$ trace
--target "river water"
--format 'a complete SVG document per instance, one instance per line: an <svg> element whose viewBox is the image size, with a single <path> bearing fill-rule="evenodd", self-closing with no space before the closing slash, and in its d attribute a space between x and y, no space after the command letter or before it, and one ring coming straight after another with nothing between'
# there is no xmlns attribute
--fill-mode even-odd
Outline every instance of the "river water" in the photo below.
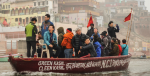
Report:
<svg viewBox="0 0 150 76"><path fill-rule="evenodd" d="M124 71L118 71L108 72L94 73L78 74L70 74L54 73L48 73L36 72L28 74L23 75L19 74L12 70L12 69L11 65L7 62L0 62L0 76L150 76L150 59L131 59L130 64L128 68L128 70Z"/></svg>

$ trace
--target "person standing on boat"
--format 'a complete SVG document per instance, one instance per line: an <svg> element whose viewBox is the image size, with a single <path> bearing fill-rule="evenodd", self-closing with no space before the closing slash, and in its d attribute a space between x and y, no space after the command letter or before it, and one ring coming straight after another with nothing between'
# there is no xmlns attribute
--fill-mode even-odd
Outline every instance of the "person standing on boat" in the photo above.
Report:
<svg viewBox="0 0 150 76"><path fill-rule="evenodd" d="M116 37L116 32L119 32L119 27L117 23L116 25L113 25L113 21L110 21L108 25L108 27L107 29L109 36L111 36L111 39L113 36L114 38L118 38ZM115 27L117 27L115 28ZM118 28L116 29L116 28Z"/></svg>
<svg viewBox="0 0 150 76"><path fill-rule="evenodd" d="M61 44L62 47L66 47L65 51L64 49L65 58L72 58L73 51L73 47L71 43L71 41L74 35L71 28L69 28L66 30L66 34L63 36L64 38Z"/></svg>
<svg viewBox="0 0 150 76"><path fill-rule="evenodd" d="M54 58L53 49L57 50L56 51L56 55L57 59L60 53L61 49L57 44L57 37L55 33L54 32L54 26L52 24L48 27L49 31L45 32L44 35L44 41L46 44L49 50L51 58Z"/></svg>
<svg viewBox="0 0 150 76"><path fill-rule="evenodd" d="M78 53L80 57L80 58L91 57L96 57L97 55L97 54L93 45L90 41L90 38L88 37L86 37L84 41L85 42L84 46L80 46L80 51L79 49Z"/></svg>
<svg viewBox="0 0 150 76"><path fill-rule="evenodd" d="M86 35L90 37L94 34L94 24L90 24L91 28L92 29L88 30L87 34Z"/></svg>
<svg viewBox="0 0 150 76"><path fill-rule="evenodd" d="M48 32L48 26L50 25L54 25L50 20L50 16L51 15L47 14L45 16L45 20L46 21L42 22L41 30L42 34L42 37L44 37L44 34L47 30Z"/></svg>
<svg viewBox="0 0 150 76"><path fill-rule="evenodd" d="M93 45L94 45L97 55L96 57L101 57L101 43L100 45L99 40L100 36L99 38L97 34L95 34L94 37Z"/></svg>
<svg viewBox="0 0 150 76"><path fill-rule="evenodd" d="M98 35L99 39L100 38L100 34L98 33L98 29L96 27L94 30L94 34L92 34L92 36L90 38L92 41L95 34Z"/></svg>
<svg viewBox="0 0 150 76"><path fill-rule="evenodd" d="M122 42L124 44L121 45L122 49L122 55L128 55L128 50L129 48L127 44L126 43L126 39L123 39Z"/></svg>
<svg viewBox="0 0 150 76"><path fill-rule="evenodd" d="M63 40L63 36L65 33L64 32L64 28L63 27L59 27L57 30L58 34L58 44L60 48L61 46L61 51L59 57L60 58L64 58L65 57L64 53L65 47L62 47L61 44Z"/></svg>
<svg viewBox="0 0 150 76"><path fill-rule="evenodd" d="M79 49L80 51L80 46L83 46L84 42L84 41L88 36L84 34L81 33L81 29L79 28L78 28L74 31L76 31L76 35L74 35L72 39L72 45L74 50L75 48L75 57L79 57L78 54Z"/></svg>
<svg viewBox="0 0 150 76"><path fill-rule="evenodd" d="M31 21L25 28L26 39L27 45L27 57L34 57L34 55L36 51L36 39L37 29L35 24L37 21L37 19L36 18L32 18ZM30 54L31 46L32 46L33 52L32 50L32 55Z"/></svg>
<svg viewBox="0 0 150 76"><path fill-rule="evenodd" d="M106 35L106 32L102 32L101 35L102 41L101 46L102 44L102 54L100 55L105 56L109 56L109 41Z"/></svg>
<svg viewBox="0 0 150 76"><path fill-rule="evenodd" d="M119 49L118 45L117 40L116 38L112 38L111 42L113 47L112 48L112 49L109 54L109 56L118 56L119 54Z"/></svg>

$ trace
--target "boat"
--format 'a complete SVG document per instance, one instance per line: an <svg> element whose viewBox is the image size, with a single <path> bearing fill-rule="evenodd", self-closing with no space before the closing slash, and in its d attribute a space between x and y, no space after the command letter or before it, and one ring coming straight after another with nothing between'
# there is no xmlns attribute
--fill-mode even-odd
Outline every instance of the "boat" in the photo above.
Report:
<svg viewBox="0 0 150 76"><path fill-rule="evenodd" d="M131 54L124 56L115 56L101 57L85 58L14 58L13 56L9 56L9 61L11 65L14 69L16 71L21 73L28 72L47 72L64 73L91 73L96 72L113 71L119 71L126 70L128 68L131 56Z"/></svg>
<svg viewBox="0 0 150 76"><path fill-rule="evenodd" d="M11 55L7 55L3 56L0 56L0 62L8 62L8 59L10 58L7 58ZM11 56L14 56L16 59L18 56L18 54L14 54Z"/></svg>

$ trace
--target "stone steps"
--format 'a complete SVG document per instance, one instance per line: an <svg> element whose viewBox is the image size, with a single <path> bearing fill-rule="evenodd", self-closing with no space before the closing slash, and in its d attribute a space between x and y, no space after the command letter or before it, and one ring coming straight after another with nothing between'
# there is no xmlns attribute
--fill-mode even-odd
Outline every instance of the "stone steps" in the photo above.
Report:
<svg viewBox="0 0 150 76"><path fill-rule="evenodd" d="M6 55L6 50L0 50L0 56L2 56Z"/></svg>

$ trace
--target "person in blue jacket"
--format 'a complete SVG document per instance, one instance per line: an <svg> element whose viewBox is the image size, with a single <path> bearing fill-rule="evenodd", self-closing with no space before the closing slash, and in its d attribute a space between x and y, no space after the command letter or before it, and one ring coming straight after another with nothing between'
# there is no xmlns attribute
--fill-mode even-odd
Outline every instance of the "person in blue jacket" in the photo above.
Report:
<svg viewBox="0 0 150 76"><path fill-rule="evenodd" d="M129 48L127 44L126 43L126 39L123 39L122 42L124 44L121 45L122 49L122 55L128 55L128 50Z"/></svg>
<svg viewBox="0 0 150 76"><path fill-rule="evenodd" d="M95 34L98 35L99 39L100 38L100 34L98 33L98 29L96 27L94 30L94 34L91 34L93 35L89 38L92 40L93 40L93 37Z"/></svg>
<svg viewBox="0 0 150 76"><path fill-rule="evenodd" d="M56 55L55 55L58 59L59 53L60 55L61 48L58 46L57 41L57 37L55 33L54 32L54 27L55 26L51 25L48 27L49 31L46 31L44 34L44 41L46 44L49 50L51 58L54 58L53 49L57 50L56 51Z"/></svg>
<svg viewBox="0 0 150 76"><path fill-rule="evenodd" d="M96 57L101 57L101 44L99 43L99 39L100 39L96 33L94 36L93 46L94 45L97 55Z"/></svg>
<svg viewBox="0 0 150 76"><path fill-rule="evenodd" d="M50 16L51 15L47 14L45 16L45 21L43 22L42 23L41 27L42 37L44 37L44 34L47 30L48 32L48 27L49 25L53 25L54 27L54 25L50 20Z"/></svg>

